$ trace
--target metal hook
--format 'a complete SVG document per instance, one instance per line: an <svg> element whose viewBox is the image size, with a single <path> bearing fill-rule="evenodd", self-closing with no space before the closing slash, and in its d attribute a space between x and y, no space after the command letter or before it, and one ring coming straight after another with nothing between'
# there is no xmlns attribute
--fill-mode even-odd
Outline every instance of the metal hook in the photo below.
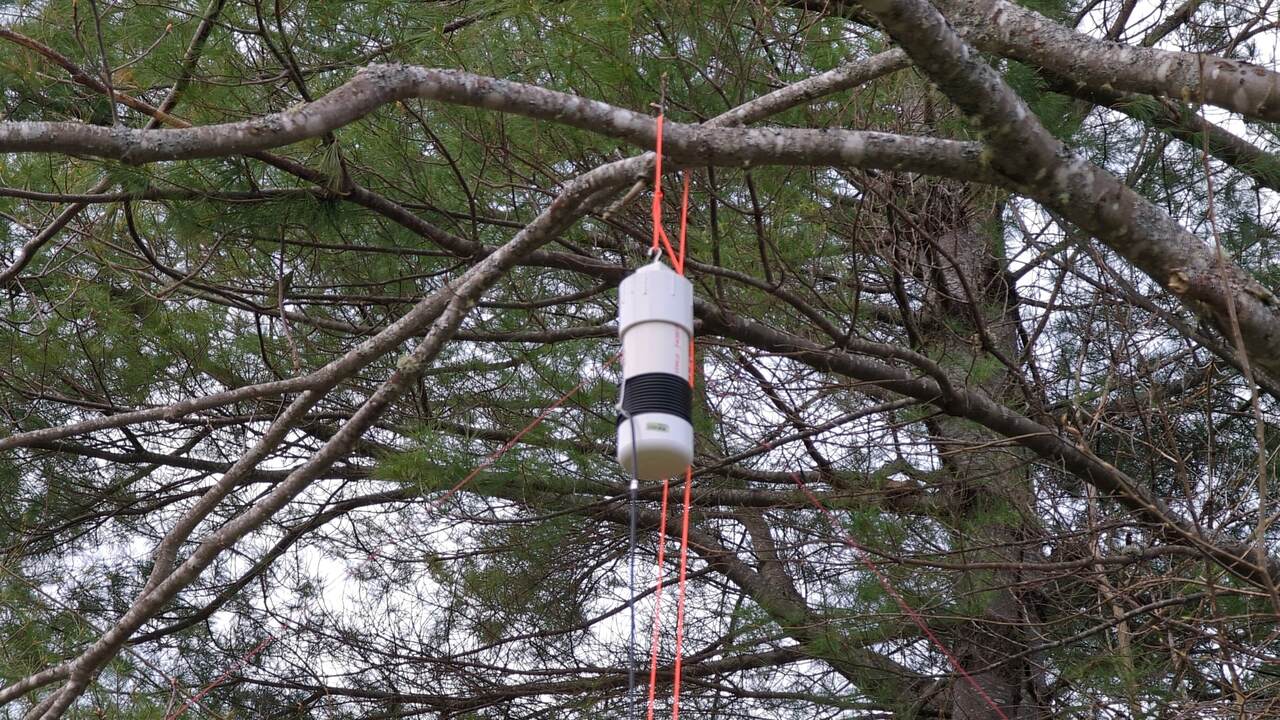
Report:
<svg viewBox="0 0 1280 720"><path fill-rule="evenodd" d="M650 264L662 264L663 253L660 247L650 247L649 254Z"/></svg>

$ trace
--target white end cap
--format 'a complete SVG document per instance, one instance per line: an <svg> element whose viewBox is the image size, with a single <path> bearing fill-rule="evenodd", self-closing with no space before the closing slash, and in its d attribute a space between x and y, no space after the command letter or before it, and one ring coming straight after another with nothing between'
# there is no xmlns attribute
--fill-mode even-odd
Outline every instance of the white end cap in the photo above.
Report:
<svg viewBox="0 0 1280 720"><path fill-rule="evenodd" d="M691 283L662 263L656 261L638 269L620 283L619 290L619 337L625 336L627 330L637 324L648 322L665 322L684 328L689 335L693 336L693 295Z"/></svg>
<svg viewBox="0 0 1280 720"><path fill-rule="evenodd" d="M664 413L641 413L628 420L624 418L618 425L617 459L629 475L632 471L633 458L639 463L635 474L640 480L655 481L682 475L693 459L694 440L692 427L689 422L680 417ZM632 434L630 425L633 421L635 428L636 451L632 453Z"/></svg>

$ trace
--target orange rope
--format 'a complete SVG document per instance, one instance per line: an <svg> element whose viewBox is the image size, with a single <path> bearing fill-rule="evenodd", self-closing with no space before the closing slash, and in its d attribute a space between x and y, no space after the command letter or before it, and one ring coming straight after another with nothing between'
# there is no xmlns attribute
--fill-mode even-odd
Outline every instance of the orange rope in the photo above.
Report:
<svg viewBox="0 0 1280 720"><path fill-rule="evenodd" d="M669 481L664 479L658 532L659 536L655 590L655 603L651 637L651 650L646 720L653 720L656 688L660 625L661 603L663 588L663 567L665 555L666 535L666 524L668 507Z"/></svg>
<svg viewBox="0 0 1280 720"><path fill-rule="evenodd" d="M662 212L662 147L664 118L661 113L656 117L655 168L653 202L651 211L653 226L652 252L660 252L664 247L674 270L683 277L687 246L687 235L690 176L686 170L683 180L678 252L673 247L663 227ZM686 467L683 495L677 600L675 650L672 697L672 720L678 720L683 660L682 656L685 613L689 525L692 477L691 467ZM659 530L655 593L655 601L652 631L648 698L646 720L653 720L656 689L665 552L669 489L669 480L664 480ZM695 345L691 337L689 348L689 383L692 388L695 384Z"/></svg>
<svg viewBox="0 0 1280 720"><path fill-rule="evenodd" d="M678 720L679 715L683 657L682 656L685 613L688 539L691 501L692 472L687 466L685 476L678 584L677 615L673 688L673 709L672 720ZM681 253L680 260L683 265L685 243L684 228L687 215L688 177L686 176L682 214L682 228L680 241ZM692 390L695 386L696 355L694 342L691 338L689 352L689 382Z"/></svg>
<svg viewBox="0 0 1280 720"><path fill-rule="evenodd" d="M277 638L269 633L265 638L247 652L243 656L226 668L224 672L212 682L207 685L192 697L184 701L179 708L166 716L165 720L176 720L181 717L192 704L196 703L214 689L222 684L240 667L250 661Z"/></svg>
<svg viewBox="0 0 1280 720"><path fill-rule="evenodd" d="M676 254L663 227L662 218L662 165L663 114L658 114L656 121L655 174L653 200L651 210L653 229L652 251L656 252L660 250L660 244L664 246L674 268L676 264Z"/></svg>
<svg viewBox="0 0 1280 720"><path fill-rule="evenodd" d="M686 471L683 498L684 508L683 508L680 552L675 647L672 720L678 720L680 707L680 694L682 674L682 658L686 594L687 559L692 477L690 466Z"/></svg>

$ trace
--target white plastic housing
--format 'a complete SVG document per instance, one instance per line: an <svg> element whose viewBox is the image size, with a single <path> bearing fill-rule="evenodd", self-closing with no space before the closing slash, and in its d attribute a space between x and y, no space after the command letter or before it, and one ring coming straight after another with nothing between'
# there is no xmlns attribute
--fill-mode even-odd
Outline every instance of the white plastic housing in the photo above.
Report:
<svg viewBox="0 0 1280 720"><path fill-rule="evenodd" d="M690 363L689 347L690 335L680 326L665 321L635 323L622 337L623 353L623 380L643 374L660 372L677 376L687 383L689 379Z"/></svg>
<svg viewBox="0 0 1280 720"><path fill-rule="evenodd" d="M655 481L682 475L693 459L693 432L690 423L680 417L664 413L639 413L634 418L637 451L635 455L639 462L636 478L640 480ZM630 476L633 457L630 426L625 418L618 426L617 459Z"/></svg>
<svg viewBox="0 0 1280 720"><path fill-rule="evenodd" d="M693 330L692 286L690 282L658 261L639 269L619 285L619 333L623 344L622 372L625 398L625 383L636 376L657 373L670 374L687 385L690 375L690 341ZM633 418L635 439L634 454L632 447L632 424L625 419L618 425L617 459L628 473L632 473L633 457L636 462L635 474L638 479L650 481L681 475L693 458L693 431L690 423L682 417L668 412L636 412Z"/></svg>

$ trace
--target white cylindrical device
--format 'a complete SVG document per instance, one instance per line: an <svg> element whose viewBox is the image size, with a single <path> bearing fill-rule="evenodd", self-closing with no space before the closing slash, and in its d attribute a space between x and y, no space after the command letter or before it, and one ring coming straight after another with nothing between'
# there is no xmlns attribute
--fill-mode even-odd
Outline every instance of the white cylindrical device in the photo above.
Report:
<svg viewBox="0 0 1280 720"><path fill-rule="evenodd" d="M690 342L693 332L692 286L690 282L661 263L656 261L639 269L619 285L619 332L623 348L623 381L621 411L618 420L617 459L627 472L642 480L659 480L681 474L692 461L694 442L691 420L692 403Z"/></svg>

